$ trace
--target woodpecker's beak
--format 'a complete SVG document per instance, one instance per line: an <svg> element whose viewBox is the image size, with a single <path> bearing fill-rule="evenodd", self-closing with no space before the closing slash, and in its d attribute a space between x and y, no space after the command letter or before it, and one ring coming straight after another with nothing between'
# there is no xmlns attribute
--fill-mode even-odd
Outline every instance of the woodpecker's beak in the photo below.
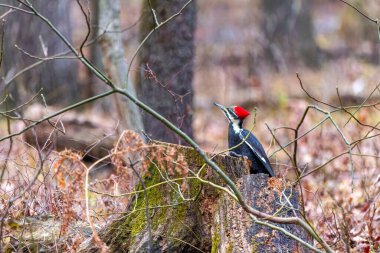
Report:
<svg viewBox="0 0 380 253"><path fill-rule="evenodd" d="M220 109L225 113L227 113L227 111L226 107L225 107L222 105L214 102L214 105L218 107L220 108L218 109Z"/></svg>
<svg viewBox="0 0 380 253"><path fill-rule="evenodd" d="M227 109L227 108L220 104L214 102L214 105L218 107L220 109L221 109L227 119L231 122L231 117L230 119L229 113Z"/></svg>

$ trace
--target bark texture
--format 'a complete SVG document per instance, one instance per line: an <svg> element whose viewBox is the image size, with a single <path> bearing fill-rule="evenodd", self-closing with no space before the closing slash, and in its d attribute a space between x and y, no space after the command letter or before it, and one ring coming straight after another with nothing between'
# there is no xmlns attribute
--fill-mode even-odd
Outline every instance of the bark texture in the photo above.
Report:
<svg viewBox="0 0 380 253"><path fill-rule="evenodd" d="M102 35L99 41L103 55L103 64L106 72L115 83L118 86L126 88L129 93L135 96L136 93L134 85L131 80L127 80L128 65L125 58L125 52L122 39L122 33L114 31L121 31L120 22L120 0L99 0L97 11L98 11L99 35ZM124 97L116 95L113 95L114 100L112 106L111 104L109 110L115 110L119 115L121 121L122 129L130 129L138 132L144 129L140 111L134 103Z"/></svg>
<svg viewBox="0 0 380 253"><path fill-rule="evenodd" d="M29 54L42 58L64 52L68 50L67 46L54 34L48 26L35 16L16 11L6 16L5 25L3 62L0 71L0 76L4 76L4 80L0 80L0 90L1 94L10 93L14 103L18 104L26 101L42 88L46 100L49 105L56 104L63 104L72 103L80 99L81 95L77 75L77 60L69 59L60 59L47 61L21 75L10 83L11 78L18 72L39 60L31 57L22 52L14 46L15 44ZM71 1L62 1L54 0L52 1L31 1L34 7L43 15L49 19L70 42L71 36L70 10ZM14 1L2 0L8 4L17 5ZM0 6L0 13L3 13L8 9ZM43 54L46 49L47 55Z"/></svg>
<svg viewBox="0 0 380 253"><path fill-rule="evenodd" d="M141 49L139 56L140 63L137 87L139 96L142 100L176 125L190 136L193 136L192 123L193 101L192 85L194 66L194 33L196 21L196 2L194 1L177 17L173 20L153 33L151 37L146 42ZM168 129L150 115L144 113L143 118L146 131L155 139L173 143L181 143L181 139L174 133ZM175 13L179 11L183 5L188 1L184 0L173 0L169 1L157 0L150 1L155 12L159 23L165 20ZM154 20L148 2L144 0L143 11L147 13L144 17L140 26L141 40L155 27Z"/></svg>
<svg viewBox="0 0 380 253"><path fill-rule="evenodd" d="M309 251L282 233L267 227L254 223L250 217L246 214L238 204L225 194L219 198L218 208L214 216L214 221L212 229L213 241L212 249L216 252L222 253L235 252L307 252ZM244 175L239 181L240 189L244 197L251 206L260 211L270 214L282 217L293 217L296 213L299 217L299 203L298 192L293 188L285 184L287 183L278 178L268 178L267 174ZM311 242L310 238L306 236L302 228L296 225L285 225L276 224L307 242ZM289 204L286 199L288 197Z"/></svg>

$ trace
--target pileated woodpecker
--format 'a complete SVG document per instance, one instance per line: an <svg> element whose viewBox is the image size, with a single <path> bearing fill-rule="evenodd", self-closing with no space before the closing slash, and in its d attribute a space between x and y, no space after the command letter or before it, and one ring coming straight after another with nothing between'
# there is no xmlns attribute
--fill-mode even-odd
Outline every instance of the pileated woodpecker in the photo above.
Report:
<svg viewBox="0 0 380 253"><path fill-rule="evenodd" d="M229 122L228 139L228 144L229 148L237 147L230 151L230 155L239 157L244 156L248 158L251 162L251 166L250 171L251 174L264 173L274 177L275 174L271 166L268 158L265 152L263 147L256 137L249 131L243 128L242 125L244 120L250 113L243 108L239 106L233 106L227 108L219 104L213 103L223 111Z"/></svg>

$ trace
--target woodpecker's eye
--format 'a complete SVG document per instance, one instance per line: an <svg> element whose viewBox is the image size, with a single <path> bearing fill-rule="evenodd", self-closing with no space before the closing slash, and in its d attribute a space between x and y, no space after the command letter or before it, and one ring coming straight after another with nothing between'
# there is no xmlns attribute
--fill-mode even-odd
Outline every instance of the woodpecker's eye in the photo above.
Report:
<svg viewBox="0 0 380 253"><path fill-rule="evenodd" d="M242 107L238 106L234 106L234 112L240 119L244 119L245 118L249 115L250 115L250 113Z"/></svg>
<svg viewBox="0 0 380 253"><path fill-rule="evenodd" d="M226 117L233 119L232 118L236 119L240 118L239 117L235 112L233 108L227 108L227 109L229 116Z"/></svg>

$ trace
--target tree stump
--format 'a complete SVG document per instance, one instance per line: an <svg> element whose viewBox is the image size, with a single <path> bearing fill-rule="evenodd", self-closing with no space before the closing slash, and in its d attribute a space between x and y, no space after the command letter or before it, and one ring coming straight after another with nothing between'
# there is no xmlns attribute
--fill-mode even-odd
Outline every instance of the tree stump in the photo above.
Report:
<svg viewBox="0 0 380 253"><path fill-rule="evenodd" d="M152 163L148 173L144 178L147 191L149 206L150 227L153 238L150 242L144 193L140 193L134 197L127 209L127 213L99 232L100 237L110 248L112 252L235 252L307 252L303 248L286 236L278 232L254 223L235 201L225 194L208 184L203 184L198 180L188 180L188 190L184 195L189 198L193 198L193 201L183 201L175 185L167 182L153 188L148 188L162 182L162 176ZM297 210L299 206L298 194L296 190L288 185L283 180L276 178L269 178L265 174L249 175L249 162L242 158L236 158L224 155L217 155L214 160L232 180L238 183L244 197L248 203L258 210L283 217L292 216L299 211L292 211L288 202ZM174 147L178 155L183 155L190 169L196 173L203 166L203 161L193 148L169 144L165 147ZM225 186L224 182L209 168L201 172L202 178L219 185ZM295 225L279 225L309 242L303 230ZM89 240L82 247L81 252L98 252L96 245ZM149 251L149 244L153 245L152 250ZM283 194L287 195L287 201Z"/></svg>
<svg viewBox="0 0 380 253"><path fill-rule="evenodd" d="M188 180L188 186L187 197L196 197L194 201L182 201L176 189L169 183L164 183L157 187L149 189L147 192L149 204L149 210L151 225L153 243L153 252L199 252L199 249L209 251L211 248L211 233L212 215L215 210L220 193L213 188L202 185L198 180ZM148 249L149 242L147 220L145 213L145 197L142 193L134 197L127 209L129 214L115 221L106 228L99 232L101 239L110 247L113 252L149 252ZM224 155L218 155L213 160L234 180L236 180L249 172L249 165L247 161ZM202 159L194 149L184 146L160 143L163 148L174 148L176 157L182 155L187 163L191 171L198 172L204 163ZM146 187L150 187L163 181L155 165L152 163L149 170L149 174L144 177ZM216 174L212 172L210 168L205 168L202 174L202 177L217 184L223 184L222 180ZM82 252L97 252L96 244L88 244L83 247Z"/></svg>
<svg viewBox="0 0 380 253"><path fill-rule="evenodd" d="M308 252L303 247L287 236L280 232L264 226L255 223L240 206L237 202L233 200L226 194L222 194L219 200L218 208L214 215L214 219L212 229L212 252L226 253L241 252ZM256 174L254 175L245 175L238 181L239 187L244 199L254 208L262 212L282 217L289 217L301 214L299 210L300 205L297 191L281 179L277 178L270 178L265 174ZM283 228L307 242L311 241L300 226L295 225L275 224Z"/></svg>

